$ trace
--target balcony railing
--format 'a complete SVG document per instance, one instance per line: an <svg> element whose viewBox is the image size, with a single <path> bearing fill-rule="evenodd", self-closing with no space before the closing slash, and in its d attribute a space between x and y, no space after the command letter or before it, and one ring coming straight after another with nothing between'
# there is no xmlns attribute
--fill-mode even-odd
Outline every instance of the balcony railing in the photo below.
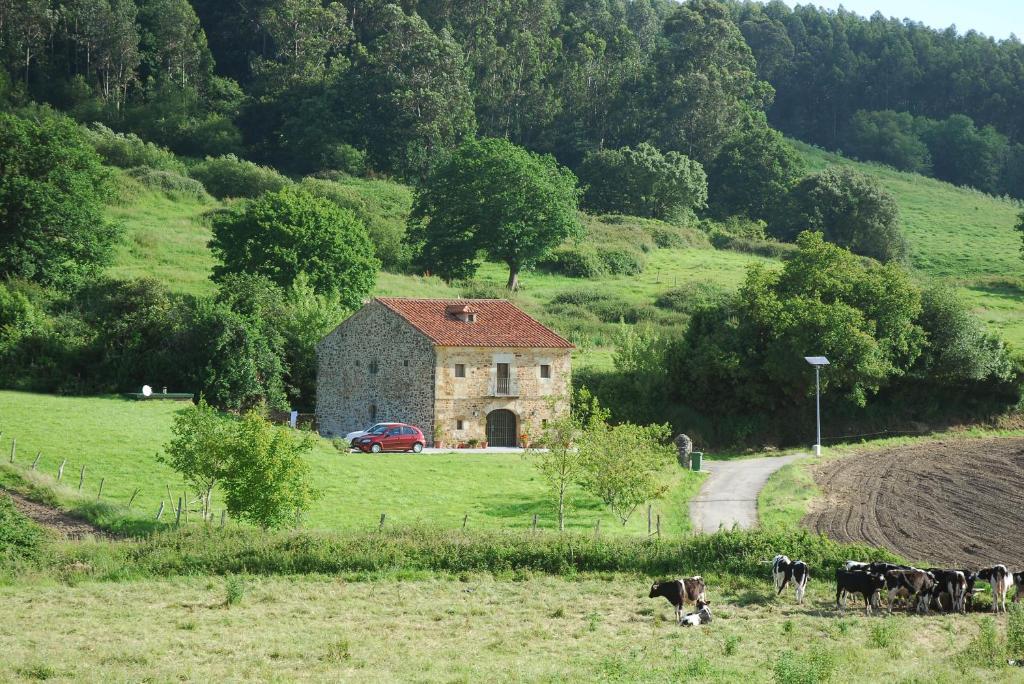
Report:
<svg viewBox="0 0 1024 684"><path fill-rule="evenodd" d="M490 396L519 396L519 391L516 381L512 378L491 378L490 385Z"/></svg>

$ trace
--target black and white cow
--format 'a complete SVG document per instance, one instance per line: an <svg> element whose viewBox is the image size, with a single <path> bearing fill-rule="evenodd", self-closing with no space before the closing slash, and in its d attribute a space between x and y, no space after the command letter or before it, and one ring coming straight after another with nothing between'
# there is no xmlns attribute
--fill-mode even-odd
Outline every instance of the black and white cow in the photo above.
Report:
<svg viewBox="0 0 1024 684"><path fill-rule="evenodd" d="M932 597L938 605L940 610L946 612L942 600L944 595L949 595L950 609L955 612L966 613L966 601L968 589L968 582L963 571L952 569L927 568L927 571L934 577L936 584L932 592Z"/></svg>
<svg viewBox="0 0 1024 684"><path fill-rule="evenodd" d="M857 570L851 571L837 568L835 577L837 586L836 601L837 610L841 612L845 610L847 594L860 594L864 597L866 614L870 615L872 606L877 606L880 592L886 585L885 576Z"/></svg>
<svg viewBox="0 0 1024 684"><path fill-rule="evenodd" d="M928 572L917 569L902 570L896 568L885 573L886 588L888 595L888 613L891 614L894 602L897 597L906 597L908 601L908 610L912 598L918 613L927 613L932 591L935 585L934 577Z"/></svg>
<svg viewBox="0 0 1024 684"><path fill-rule="evenodd" d="M698 600L696 603L696 612L690 613L680 620L680 626L696 626L705 624L709 624L712 620L712 616L708 601Z"/></svg>
<svg viewBox="0 0 1024 684"><path fill-rule="evenodd" d="M977 577L983 581L988 582L991 586L993 594L992 599L992 610L996 613L1001 611L1006 613L1006 596L1010 587L1014 582L1014 577L1004 565L1000 564L977 571Z"/></svg>
<svg viewBox="0 0 1024 684"><path fill-rule="evenodd" d="M796 602L802 604L809 576L809 567L804 561L791 561L787 556L779 554L773 559L772 568L772 574L778 596L792 580L795 591Z"/></svg>
<svg viewBox="0 0 1024 684"><path fill-rule="evenodd" d="M1020 601L1024 592L1024 571L1013 573L1014 584L1016 587L1016 592L1012 602L1016 603Z"/></svg>
<svg viewBox="0 0 1024 684"><path fill-rule="evenodd" d="M966 588L964 605L966 613L973 610L973 602L975 591L975 584L978 578L977 572L961 568L958 570L964 574L966 582Z"/></svg>
<svg viewBox="0 0 1024 684"><path fill-rule="evenodd" d="M846 560L842 569L849 572L857 571L866 572L869 570L870 563L861 562L850 560Z"/></svg>
<svg viewBox="0 0 1024 684"><path fill-rule="evenodd" d="M656 582L651 586L649 598L660 596L665 598L675 607L676 620L681 623L683 616L683 609L686 602L696 605L698 601L706 603L706 586L701 576Z"/></svg>

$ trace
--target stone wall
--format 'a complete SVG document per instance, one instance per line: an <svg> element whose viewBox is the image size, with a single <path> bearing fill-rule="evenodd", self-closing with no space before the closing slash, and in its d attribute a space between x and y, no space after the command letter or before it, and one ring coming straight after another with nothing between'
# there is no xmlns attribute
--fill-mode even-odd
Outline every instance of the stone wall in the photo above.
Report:
<svg viewBox="0 0 1024 684"><path fill-rule="evenodd" d="M373 300L336 328L318 344L317 399L316 417L320 432L326 436L336 436L365 428L375 422L395 421L415 425L421 429L429 442L433 439L435 354L432 342L384 305Z"/></svg>
<svg viewBox="0 0 1024 684"><path fill-rule="evenodd" d="M538 349L471 347L438 347L435 380L435 422L441 427L444 440L450 444L476 439L485 440L487 415L498 408L512 411L517 416L517 434L527 433L534 437L538 434L544 420L550 420L568 409L571 375L571 351L566 349ZM514 396L495 396L496 363L509 363ZM551 366L551 379L542 379L540 367L543 363ZM466 378L455 377L455 364L464 364ZM463 428L459 430L456 423L463 421Z"/></svg>

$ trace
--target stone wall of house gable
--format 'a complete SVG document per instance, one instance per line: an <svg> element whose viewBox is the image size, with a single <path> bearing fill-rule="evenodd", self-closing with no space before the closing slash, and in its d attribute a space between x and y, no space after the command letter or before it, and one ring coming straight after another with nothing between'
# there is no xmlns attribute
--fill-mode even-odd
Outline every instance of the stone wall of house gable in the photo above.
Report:
<svg viewBox="0 0 1024 684"><path fill-rule="evenodd" d="M517 416L517 432L536 435L544 420L551 420L568 410L571 387L571 350L562 349L466 347L437 347L437 368L435 379L435 422L441 426L445 440L449 443L465 442L471 439L484 440L486 436L486 416L496 409L508 409ZM497 361L510 363L510 375L515 381L518 391L515 397L491 397L492 370ZM540 364L551 365L551 379L545 380L540 377ZM465 364L466 378L455 378L455 364ZM463 430L457 430L457 420L463 420Z"/></svg>
<svg viewBox="0 0 1024 684"><path fill-rule="evenodd" d="M394 421L419 426L429 442L432 438L434 418L435 354L432 342L399 316L375 300L366 305L317 344L317 421L321 433L327 436L336 436L365 428L373 422ZM371 406L376 406L376 416L371 416ZM376 373L371 372L371 364L376 362Z"/></svg>

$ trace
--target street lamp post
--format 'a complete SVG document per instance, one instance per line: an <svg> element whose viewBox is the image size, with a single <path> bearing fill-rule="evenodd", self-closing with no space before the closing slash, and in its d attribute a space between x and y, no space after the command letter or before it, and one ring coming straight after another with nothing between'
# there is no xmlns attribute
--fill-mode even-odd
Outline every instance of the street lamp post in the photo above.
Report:
<svg viewBox="0 0 1024 684"><path fill-rule="evenodd" d="M823 356L817 356L813 357L805 357L806 361L815 368L816 400L816 442L814 446L814 450L815 456L821 456L821 421L820 398L820 367L829 365L828 359Z"/></svg>

